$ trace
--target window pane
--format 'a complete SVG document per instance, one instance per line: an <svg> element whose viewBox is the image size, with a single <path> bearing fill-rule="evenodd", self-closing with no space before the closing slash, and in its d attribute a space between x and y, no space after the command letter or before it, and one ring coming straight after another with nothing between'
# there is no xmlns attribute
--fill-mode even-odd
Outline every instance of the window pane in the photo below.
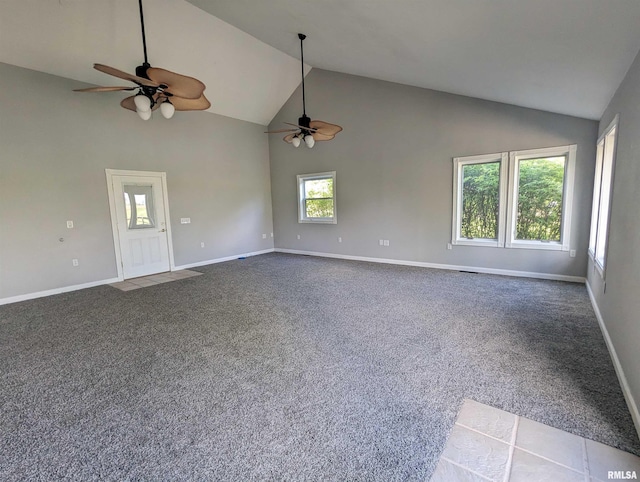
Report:
<svg viewBox="0 0 640 482"><path fill-rule="evenodd" d="M593 194L592 209L591 227L589 245L589 250L593 253L595 253L596 241L596 234L597 230L600 205L600 198L602 174L604 147L604 141L597 144L597 151L596 164Z"/></svg>
<svg viewBox="0 0 640 482"><path fill-rule="evenodd" d="M561 238L563 190L566 156L535 159L528 159L519 161L518 196L516 234L516 239L523 240L554 241L560 242Z"/></svg>
<svg viewBox="0 0 640 482"><path fill-rule="evenodd" d="M333 179L329 178L330 179L323 179L309 180L305 181L304 187L305 191L305 199L314 198L333 198Z"/></svg>
<svg viewBox="0 0 640 482"><path fill-rule="evenodd" d="M337 224L335 196L335 181L336 177L335 172L326 172L324 173L310 174L297 176L298 186L298 222L303 223L308 222L312 223Z"/></svg>
<svg viewBox="0 0 640 482"><path fill-rule="evenodd" d="M125 211L128 229L137 229L154 228L155 224L154 220L155 216L153 201L153 186L129 185L123 185L125 205Z"/></svg>
<svg viewBox="0 0 640 482"><path fill-rule="evenodd" d="M602 268L605 266L605 252L608 234L608 223L610 202L613 174L614 146L615 142L616 129L614 129L605 137L603 165L601 181L600 202L598 217L598 221L596 243L596 259Z"/></svg>
<svg viewBox="0 0 640 482"><path fill-rule="evenodd" d="M463 166L462 179L463 185L462 190L461 237L468 238L497 239L498 235L499 203L500 162L490 162L492 163L471 164Z"/></svg>
<svg viewBox="0 0 640 482"><path fill-rule="evenodd" d="M305 202L305 210L307 218L332 218L334 215L334 210L333 199L307 199Z"/></svg>

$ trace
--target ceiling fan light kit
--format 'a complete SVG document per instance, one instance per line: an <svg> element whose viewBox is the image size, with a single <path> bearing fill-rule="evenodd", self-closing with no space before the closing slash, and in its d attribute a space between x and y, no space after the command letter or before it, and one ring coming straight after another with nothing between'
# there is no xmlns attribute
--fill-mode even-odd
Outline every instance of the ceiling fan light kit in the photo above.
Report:
<svg viewBox="0 0 640 482"><path fill-rule="evenodd" d="M143 112L151 111L151 103L152 103L151 99L142 93L138 93L134 98L134 102L136 106L136 110L138 113Z"/></svg>
<svg viewBox="0 0 640 482"><path fill-rule="evenodd" d="M280 129L273 131L266 131L267 134L289 132L283 139L283 140L297 148L303 143L309 148L313 148L316 141L327 141L333 139L338 132L342 131L342 127L322 121L316 120L311 120L306 114L305 80L304 77L304 59L303 42L306 37L303 33L297 33L300 40L301 56L302 90L303 110L303 114L298 120L298 124L284 123L295 128Z"/></svg>
<svg viewBox="0 0 640 482"><path fill-rule="evenodd" d="M315 143L315 140L312 135L308 134L304 137L305 144L306 144L308 148L310 148L314 147Z"/></svg>
<svg viewBox="0 0 640 482"><path fill-rule="evenodd" d="M175 108L168 98L167 100L160 105L160 111L164 118L168 119L172 118L175 113Z"/></svg>
<svg viewBox="0 0 640 482"><path fill-rule="evenodd" d="M138 87L95 87L75 90L81 92L97 92L128 91L137 90L136 94L122 100L120 104L123 108L136 112L141 119L148 120L152 117L152 112L159 108L163 118L171 119L176 111L207 110L212 105L204 95L205 85L197 79L172 72L164 69L151 67L148 61L142 0L138 0L139 6L144 56L144 63L136 68L136 75L132 75L109 66L98 64L94 64L95 69L107 74L136 83Z"/></svg>

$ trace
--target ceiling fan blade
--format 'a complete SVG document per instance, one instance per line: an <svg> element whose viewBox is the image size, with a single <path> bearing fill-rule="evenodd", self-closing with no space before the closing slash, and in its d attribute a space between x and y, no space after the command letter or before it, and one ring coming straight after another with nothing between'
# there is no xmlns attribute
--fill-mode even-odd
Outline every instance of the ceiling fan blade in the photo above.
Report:
<svg viewBox="0 0 640 482"><path fill-rule="evenodd" d="M332 140L335 136L336 135L332 135L322 134L318 132L315 132L311 134L315 141L325 141Z"/></svg>
<svg viewBox="0 0 640 482"><path fill-rule="evenodd" d="M96 87L80 89L74 89L75 92L102 92L123 91L130 91L135 90L138 88L136 87L113 86L113 87L106 86L102 87Z"/></svg>
<svg viewBox="0 0 640 482"><path fill-rule="evenodd" d="M130 74L115 68L101 64L94 64L94 69L102 72L122 79L131 81L139 85L151 87L159 87L159 84L151 80L150 80Z"/></svg>
<svg viewBox="0 0 640 482"><path fill-rule="evenodd" d="M280 130L268 131L264 131L264 133L272 134L273 133L293 132L294 132L298 130L299 129L278 129Z"/></svg>
<svg viewBox="0 0 640 482"><path fill-rule="evenodd" d="M202 95L206 87L204 83L192 77L182 75L164 69L151 67L147 71L147 75L152 81L168 86L164 90L174 96L186 99L199 99Z"/></svg>
<svg viewBox="0 0 640 482"><path fill-rule="evenodd" d="M199 98L195 99L184 98L173 96L169 98L170 102L174 105L176 111L206 110L212 105L202 93Z"/></svg>
<svg viewBox="0 0 640 482"><path fill-rule="evenodd" d="M120 102L120 104L123 108L136 112L136 106L134 100L135 96L131 96L124 99ZM160 104L156 102L152 109L152 111L154 111L158 109L160 105ZM158 94L154 95L154 99L158 100Z"/></svg>
<svg viewBox="0 0 640 482"><path fill-rule="evenodd" d="M285 124L297 127L301 129L307 130L313 132L314 132L318 129L311 127L306 127L302 126L302 125L285 122L284 122Z"/></svg>
<svg viewBox="0 0 640 482"><path fill-rule="evenodd" d="M333 136L343 130L341 126L340 126L322 121L316 120L310 121L310 127L314 128L316 129L315 133L329 136Z"/></svg>
<svg viewBox="0 0 640 482"><path fill-rule="evenodd" d="M284 141L288 143L292 143L292 141L295 136L295 134L289 134L283 138Z"/></svg>

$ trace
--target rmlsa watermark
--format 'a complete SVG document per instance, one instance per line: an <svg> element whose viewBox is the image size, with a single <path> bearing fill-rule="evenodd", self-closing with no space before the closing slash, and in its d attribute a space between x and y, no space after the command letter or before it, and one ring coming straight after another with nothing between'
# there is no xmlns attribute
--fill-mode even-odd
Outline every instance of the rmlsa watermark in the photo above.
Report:
<svg viewBox="0 0 640 482"><path fill-rule="evenodd" d="M637 480L637 475L636 471L608 471L608 479L623 480Z"/></svg>

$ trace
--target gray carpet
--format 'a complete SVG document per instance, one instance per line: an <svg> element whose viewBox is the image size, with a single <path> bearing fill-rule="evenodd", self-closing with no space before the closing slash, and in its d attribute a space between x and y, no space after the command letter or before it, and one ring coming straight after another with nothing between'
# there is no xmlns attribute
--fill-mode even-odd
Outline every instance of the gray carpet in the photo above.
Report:
<svg viewBox="0 0 640 482"><path fill-rule="evenodd" d="M124 293L105 286L0 307L0 480L104 479L109 480L425 480L431 475L464 398L470 398L640 455L640 446L584 285L276 254L271 254L198 268L205 275Z"/></svg>

